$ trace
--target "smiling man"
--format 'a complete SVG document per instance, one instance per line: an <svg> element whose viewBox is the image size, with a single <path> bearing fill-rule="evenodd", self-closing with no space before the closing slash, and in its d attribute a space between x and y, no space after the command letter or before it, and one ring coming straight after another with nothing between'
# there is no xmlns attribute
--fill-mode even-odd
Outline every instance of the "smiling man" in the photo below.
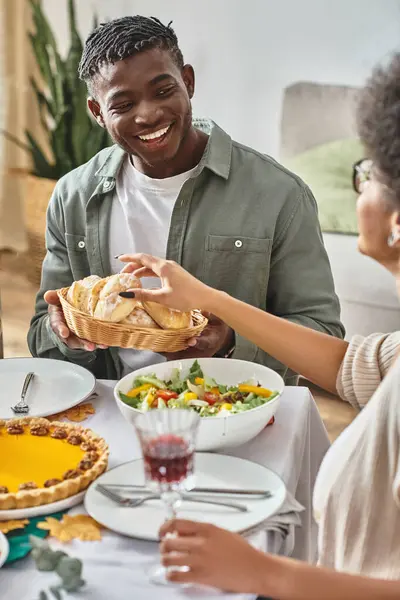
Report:
<svg viewBox="0 0 400 600"><path fill-rule="evenodd" d="M87 83L89 94L88 107L100 126L107 129L115 144L60 180L49 204L46 235L47 253L43 265L42 280L28 337L32 355L72 361L87 367L99 377L113 379L146 364L177 357L130 350L101 348L76 337L68 330L54 290L90 274L104 276L120 271L119 255L141 252L174 259L203 281L255 306L304 325L338 336L343 335L330 267L321 237L314 198L302 181L270 158L235 142L212 121L192 119L191 100L194 94L195 80L193 68L185 63L173 29L154 18L135 16L114 20L99 27L87 38L80 66L80 76ZM231 330L223 323L211 317L209 325L201 337L182 356L231 356L272 366L293 382L293 374ZM146 285L154 287L154 281L143 280Z"/></svg>

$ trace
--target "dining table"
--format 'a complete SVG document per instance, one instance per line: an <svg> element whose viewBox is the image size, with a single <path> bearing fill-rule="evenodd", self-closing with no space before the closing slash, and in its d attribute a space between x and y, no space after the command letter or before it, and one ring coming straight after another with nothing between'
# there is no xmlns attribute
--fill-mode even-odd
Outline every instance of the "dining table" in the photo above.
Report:
<svg viewBox="0 0 400 600"><path fill-rule="evenodd" d="M290 556L311 563L315 562L317 553L317 526L313 518L312 499L314 484L321 463L330 444L327 433L311 393L307 387L286 387L280 400L273 424L266 427L258 436L241 446L218 452L253 461L270 469L280 476L286 486L287 497L279 513L250 532L249 542L264 551ZM101 540L91 542L75 540L66 544L49 537L50 545L82 560L85 585L76 597L88 600L116 600L129 598L141 600L192 600L202 597L212 599L235 598L239 600L255 598L251 595L233 594L190 586L157 586L150 582L147 571L158 559L158 543L131 538L103 529ZM96 412L83 423L106 439L110 449L109 468L141 457L140 447L133 426L126 421L120 412L113 396L114 381L97 380L96 394L92 402ZM0 597L9 600L37 600L42 589L47 589L56 582L54 573L39 572L29 554L23 559L7 564L0 569ZM70 514L84 514L85 510L82 503L70 510ZM221 560L229 562L229 547Z"/></svg>

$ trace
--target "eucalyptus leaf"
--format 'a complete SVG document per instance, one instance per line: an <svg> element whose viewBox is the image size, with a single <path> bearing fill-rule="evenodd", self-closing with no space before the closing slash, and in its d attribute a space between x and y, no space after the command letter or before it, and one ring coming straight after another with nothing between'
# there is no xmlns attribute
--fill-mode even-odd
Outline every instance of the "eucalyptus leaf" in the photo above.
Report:
<svg viewBox="0 0 400 600"><path fill-rule="evenodd" d="M63 582L69 579L79 577L81 576L83 568L82 562L78 559L65 556L60 561L57 566L56 571L63 581Z"/></svg>
<svg viewBox="0 0 400 600"><path fill-rule="evenodd" d="M58 587L52 586L54 587L50 587L50 590L53 595L56 599L57 600L62 600L62 596L60 590L60 586Z"/></svg>
<svg viewBox="0 0 400 600"><path fill-rule="evenodd" d="M82 579L79 577L74 577L67 580L63 581L62 589L63 589L68 592L76 592L80 590L85 584L86 582Z"/></svg>
<svg viewBox="0 0 400 600"><path fill-rule="evenodd" d="M47 594L43 591L42 590L39 594L39 600L48 600L48 598Z"/></svg>

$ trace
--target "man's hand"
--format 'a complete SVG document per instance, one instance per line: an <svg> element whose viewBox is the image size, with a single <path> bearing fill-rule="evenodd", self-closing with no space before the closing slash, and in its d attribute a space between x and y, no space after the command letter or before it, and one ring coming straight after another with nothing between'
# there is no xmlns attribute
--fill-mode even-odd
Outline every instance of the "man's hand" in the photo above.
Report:
<svg viewBox="0 0 400 600"><path fill-rule="evenodd" d="M78 338L77 336L70 331L66 323L59 299L56 291L50 290L44 294L44 299L48 305L48 310L50 325L53 332L71 349L79 349L89 351L93 351L97 348L106 350L107 346L97 345L89 341Z"/></svg>
<svg viewBox="0 0 400 600"><path fill-rule="evenodd" d="M177 353L165 353L167 360L178 360L186 358L192 358L194 359L206 357L212 357L222 349L230 350L234 343L234 334L233 330L217 317L208 313L203 313L208 319L208 324L199 337L191 339L188 343L189 347L185 350Z"/></svg>

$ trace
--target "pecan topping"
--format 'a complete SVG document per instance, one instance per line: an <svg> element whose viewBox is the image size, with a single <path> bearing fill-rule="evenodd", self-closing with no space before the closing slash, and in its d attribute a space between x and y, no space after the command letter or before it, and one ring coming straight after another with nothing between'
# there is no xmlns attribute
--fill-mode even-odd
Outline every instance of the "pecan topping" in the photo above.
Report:
<svg viewBox="0 0 400 600"><path fill-rule="evenodd" d="M6 421L2 419L0 419L0 429L4 427L6 425Z"/></svg>
<svg viewBox="0 0 400 600"><path fill-rule="evenodd" d="M37 484L36 483L31 481L32 482L26 482L19 485L19 489L20 491L27 490L33 490L38 488Z"/></svg>
<svg viewBox="0 0 400 600"><path fill-rule="evenodd" d="M67 440L71 445L75 445L77 446L81 444L82 442L82 437L78 434L71 432L68 436Z"/></svg>
<svg viewBox="0 0 400 600"><path fill-rule="evenodd" d="M51 437L57 439L66 439L68 436L68 434L65 428L63 427L56 427L52 433L51 432Z"/></svg>
<svg viewBox="0 0 400 600"><path fill-rule="evenodd" d="M61 480L56 478L51 479L47 480L46 480L44 484L44 487L47 488L51 487L60 483L61 483Z"/></svg>
<svg viewBox="0 0 400 600"><path fill-rule="evenodd" d="M17 435L22 434L24 433L24 429L23 425L16 422L15 422L7 425L7 430L8 434L13 435Z"/></svg>
<svg viewBox="0 0 400 600"><path fill-rule="evenodd" d="M40 436L47 436L49 432L49 427L46 425L40 423L36 423L31 425L30 430L31 435Z"/></svg>
<svg viewBox="0 0 400 600"><path fill-rule="evenodd" d="M69 479L73 479L79 476L81 476L80 475L79 471L74 469L69 469L63 476L63 478L64 480Z"/></svg>
<svg viewBox="0 0 400 600"><path fill-rule="evenodd" d="M94 451L90 451L85 454L84 458L89 460L93 462L91 463L95 463L98 459L98 453Z"/></svg>
<svg viewBox="0 0 400 600"><path fill-rule="evenodd" d="M5 486L0 486L0 494L5 494L9 493L9 491L7 487Z"/></svg>
<svg viewBox="0 0 400 600"><path fill-rule="evenodd" d="M86 452L91 451L95 451L97 448L96 444L90 441L84 441L81 445L81 449L85 451Z"/></svg>
<svg viewBox="0 0 400 600"><path fill-rule="evenodd" d="M78 468L84 471L86 471L93 467L94 462L89 458L84 457L80 462L78 466Z"/></svg>

